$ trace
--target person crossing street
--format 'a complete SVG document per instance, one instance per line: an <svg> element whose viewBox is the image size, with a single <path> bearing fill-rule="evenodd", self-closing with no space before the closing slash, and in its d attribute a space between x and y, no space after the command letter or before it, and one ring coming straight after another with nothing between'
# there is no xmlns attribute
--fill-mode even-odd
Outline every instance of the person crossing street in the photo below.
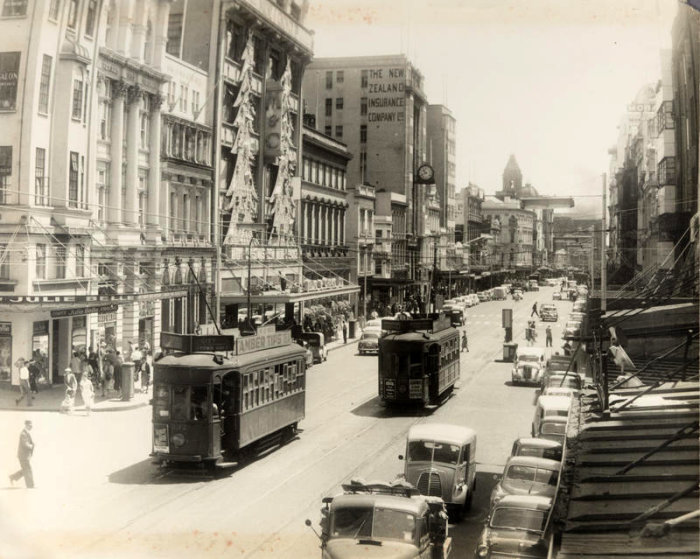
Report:
<svg viewBox="0 0 700 559"><path fill-rule="evenodd" d="M462 334L461 342L462 342L461 350L463 353L466 349L466 351L469 352L468 345L468 341L467 336L466 329L465 329Z"/></svg>
<svg viewBox="0 0 700 559"><path fill-rule="evenodd" d="M20 465L20 470L10 475L9 477L11 484L23 477L27 488L34 488L34 484L33 473L31 465L31 458L33 454L34 447L34 443L30 433L32 429L32 420L26 420L24 429L20 433L17 455Z"/></svg>
<svg viewBox="0 0 700 559"><path fill-rule="evenodd" d="M536 301L533 305L531 314L531 318L534 314L535 315L539 318L539 315L537 307L537 303Z"/></svg>
<svg viewBox="0 0 700 559"><path fill-rule="evenodd" d="M551 325L547 325L546 330L546 347L552 347L552 343L553 341Z"/></svg>

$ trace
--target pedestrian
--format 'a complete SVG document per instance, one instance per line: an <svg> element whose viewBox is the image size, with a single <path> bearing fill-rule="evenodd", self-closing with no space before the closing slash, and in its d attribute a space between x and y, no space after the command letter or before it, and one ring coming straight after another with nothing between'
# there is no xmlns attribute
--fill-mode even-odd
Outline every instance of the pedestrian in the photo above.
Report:
<svg viewBox="0 0 700 559"><path fill-rule="evenodd" d="M38 362L33 358L32 358L27 365L29 373L29 379L30 391L34 394L38 394L38 381L40 374L40 370Z"/></svg>
<svg viewBox="0 0 700 559"><path fill-rule="evenodd" d="M81 364L79 352L78 350L74 350L72 356L70 360L69 367L74 374L78 375L80 371Z"/></svg>
<svg viewBox="0 0 700 559"><path fill-rule="evenodd" d="M461 342L462 342L461 350L463 353L466 349L466 351L469 352L468 345L468 341L467 336L466 329L465 329L462 334Z"/></svg>
<svg viewBox="0 0 700 559"><path fill-rule="evenodd" d="M534 314L535 315L539 318L539 316L537 308L537 303L536 301L533 305L531 314L531 318Z"/></svg>
<svg viewBox="0 0 700 559"><path fill-rule="evenodd" d="M121 355L118 350L112 362L113 364L114 386L115 391L121 391L122 387L122 368L123 360Z"/></svg>
<svg viewBox="0 0 700 559"><path fill-rule="evenodd" d="M126 349L122 348L124 349L123 356L124 362L127 362L132 361L133 345L132 341L128 341L128 344Z"/></svg>
<svg viewBox="0 0 700 559"><path fill-rule="evenodd" d="M143 393L147 393L149 388L151 375L151 366L148 356L144 355L141 367L141 390Z"/></svg>
<svg viewBox="0 0 700 559"><path fill-rule="evenodd" d="M32 399L33 397L31 393L29 370L25 362L24 358L21 357L17 360L16 365L19 369L19 381L20 397L16 401L17 407L22 400L22 399L26 397L27 406L32 406Z"/></svg>
<svg viewBox="0 0 700 559"><path fill-rule="evenodd" d="M552 340L553 342L551 325L546 326L546 347L552 347Z"/></svg>
<svg viewBox="0 0 700 559"><path fill-rule="evenodd" d="M105 358L103 362L103 373L104 379L102 385L102 397L105 397L106 391L109 392L114 389L114 367L111 360Z"/></svg>
<svg viewBox="0 0 700 559"><path fill-rule="evenodd" d="M80 383L80 387L83 400L85 405L86 411L86 415L90 416L94 403L94 399L95 393L93 384L88 375L84 375Z"/></svg>
<svg viewBox="0 0 700 559"><path fill-rule="evenodd" d="M64 399L61 404L60 409L61 412L72 414L75 403L75 398L78 384L75 376L71 368L66 368L64 371L64 382L66 389Z"/></svg>
<svg viewBox="0 0 700 559"><path fill-rule="evenodd" d="M344 344L347 344L348 330L348 325L345 319L343 317L342 324L342 329Z"/></svg>
<svg viewBox="0 0 700 559"><path fill-rule="evenodd" d="M34 482L31 464L31 460L34 448L34 443L30 433L33 425L31 420L25 420L23 429L20 434L17 455L20 465L20 470L9 476L11 484L23 477L27 488L34 488Z"/></svg>

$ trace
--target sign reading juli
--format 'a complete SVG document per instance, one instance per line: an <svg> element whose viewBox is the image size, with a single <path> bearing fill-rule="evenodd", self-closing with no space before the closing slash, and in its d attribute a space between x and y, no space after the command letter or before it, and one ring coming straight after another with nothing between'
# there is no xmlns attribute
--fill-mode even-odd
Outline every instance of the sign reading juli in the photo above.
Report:
<svg viewBox="0 0 700 559"><path fill-rule="evenodd" d="M367 101L368 111L368 123L394 123L403 122L405 118L405 68L391 68L369 69L367 73L368 83L368 97Z"/></svg>

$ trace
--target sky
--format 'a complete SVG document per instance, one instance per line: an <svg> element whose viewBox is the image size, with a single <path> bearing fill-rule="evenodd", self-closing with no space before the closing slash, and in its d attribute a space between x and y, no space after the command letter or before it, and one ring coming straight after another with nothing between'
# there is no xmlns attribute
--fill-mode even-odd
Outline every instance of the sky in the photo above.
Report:
<svg viewBox="0 0 700 559"><path fill-rule="evenodd" d="M542 194L575 196L575 213L592 217L601 209L602 174L609 169L608 149L616 143L618 122L643 85L660 80L660 51L671 47L671 28L676 9L674 0L311 0L306 26L314 32L315 57L352 56L406 53L425 76L425 89L430 103L443 103L451 109L457 121L457 191L470 182L482 187L488 196L501 188L503 170L510 154L515 154L524 178Z"/></svg>

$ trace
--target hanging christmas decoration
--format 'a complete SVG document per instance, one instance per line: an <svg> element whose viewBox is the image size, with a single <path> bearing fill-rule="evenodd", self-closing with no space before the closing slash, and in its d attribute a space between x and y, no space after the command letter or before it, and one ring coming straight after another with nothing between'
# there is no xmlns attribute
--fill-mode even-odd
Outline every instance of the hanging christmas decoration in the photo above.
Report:
<svg viewBox="0 0 700 559"><path fill-rule="evenodd" d="M241 78L239 91L232 107L237 110L233 125L238 129L230 152L237 155L235 165L229 186L225 195L226 199L224 209L230 212L229 226L223 244L247 244L252 235L252 231L237 227L237 223L251 223L256 221L258 206L258 196L256 192L255 179L253 175L253 168L257 152L257 143L254 137L254 122L256 111L252 96L252 84L254 65L254 47L251 33L249 32L246 45L242 55Z"/></svg>
<svg viewBox="0 0 700 559"><path fill-rule="evenodd" d="M278 154L275 161L278 167L277 175L274 187L269 200L271 206L272 224L272 230L280 242L293 240L294 214L295 206L291 181L296 168L296 155L294 149L293 135L294 133L291 116L291 70L289 59L280 81L281 89L277 100L267 106L278 111L270 110L268 122L273 119L276 125L273 129L279 136ZM274 145L278 140L272 136L267 138L266 143Z"/></svg>

